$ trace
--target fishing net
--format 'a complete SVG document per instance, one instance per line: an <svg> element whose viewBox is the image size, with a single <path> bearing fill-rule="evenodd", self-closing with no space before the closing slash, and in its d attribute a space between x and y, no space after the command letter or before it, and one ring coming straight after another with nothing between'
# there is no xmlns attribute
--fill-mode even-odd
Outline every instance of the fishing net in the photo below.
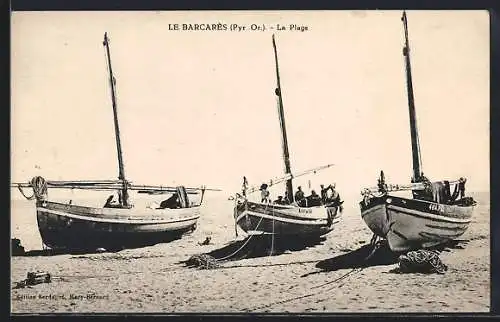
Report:
<svg viewBox="0 0 500 322"><path fill-rule="evenodd" d="M411 251L406 254L399 256L399 273L433 273L444 274L447 270L447 266L443 264L437 253L438 252L427 250L420 249L422 250Z"/></svg>
<svg viewBox="0 0 500 322"><path fill-rule="evenodd" d="M206 254L196 254L192 256L185 262L188 266L197 267L198 267L202 269L212 269L220 267L220 266L216 258Z"/></svg>

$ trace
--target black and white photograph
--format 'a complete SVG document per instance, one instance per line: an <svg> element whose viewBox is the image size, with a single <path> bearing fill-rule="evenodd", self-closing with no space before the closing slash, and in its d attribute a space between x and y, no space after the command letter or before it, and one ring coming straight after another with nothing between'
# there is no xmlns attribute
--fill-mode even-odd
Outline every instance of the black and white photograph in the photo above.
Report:
<svg viewBox="0 0 500 322"><path fill-rule="evenodd" d="M11 13L11 133L10 228L11 314L66 313L333 313L490 312L490 18L487 10L397 10L195 11L16 11Z"/></svg>

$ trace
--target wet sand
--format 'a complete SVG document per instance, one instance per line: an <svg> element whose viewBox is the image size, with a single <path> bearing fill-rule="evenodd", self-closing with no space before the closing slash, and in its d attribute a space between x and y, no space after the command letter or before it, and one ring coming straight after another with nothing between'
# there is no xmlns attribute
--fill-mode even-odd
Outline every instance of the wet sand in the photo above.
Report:
<svg viewBox="0 0 500 322"><path fill-rule="evenodd" d="M139 249L124 250L116 253L20 257L13 257L11 261L12 285L25 278L28 271L45 271L52 274L52 282L33 286L29 288L12 289L11 311L15 313L94 312L177 312L431 312L489 312L490 301L490 218L488 193L474 196L480 203L475 212L472 224L456 245L441 252L440 258L448 267L446 274L399 274L392 272L397 266L396 259L382 248L367 267L360 267L372 235L355 207L345 209L341 223L322 241L305 249L293 251L275 248L279 255L269 256L264 251L261 256L224 262L220 268L207 270L187 267L183 262L195 254L214 251L230 253L237 246L227 246L236 239L231 215L231 206L229 202L219 207L206 206L196 231L180 240ZM211 236L211 245L199 245L207 236ZM35 221L31 234L37 234Z"/></svg>

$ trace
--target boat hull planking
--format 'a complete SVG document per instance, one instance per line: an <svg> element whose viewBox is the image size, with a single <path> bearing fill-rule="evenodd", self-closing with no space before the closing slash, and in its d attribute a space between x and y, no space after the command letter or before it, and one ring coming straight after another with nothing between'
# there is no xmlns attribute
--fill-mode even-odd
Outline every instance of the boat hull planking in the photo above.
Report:
<svg viewBox="0 0 500 322"><path fill-rule="evenodd" d="M382 238L386 238L392 251L403 252L423 248L428 248L440 245L457 238L464 234L470 224L474 206L463 206L440 204L421 200L404 198L388 195L380 197L374 197L360 203L362 218L373 233Z"/></svg>
<svg viewBox="0 0 500 322"><path fill-rule="evenodd" d="M82 250L94 251L99 248L103 248L107 250L115 250L142 247L170 241L180 238L184 234L194 230L199 216L199 207L172 209L143 209L139 210L114 208L97 208L78 206L52 202L38 202L37 207L37 219L39 229L44 245L53 249Z"/></svg>
<svg viewBox="0 0 500 322"><path fill-rule="evenodd" d="M248 234L273 234L281 236L322 236L332 231L335 224L339 222L341 217L336 207L323 207L325 206L305 208L295 206L258 203L245 201L235 207L234 212L234 217L237 224L240 228Z"/></svg>

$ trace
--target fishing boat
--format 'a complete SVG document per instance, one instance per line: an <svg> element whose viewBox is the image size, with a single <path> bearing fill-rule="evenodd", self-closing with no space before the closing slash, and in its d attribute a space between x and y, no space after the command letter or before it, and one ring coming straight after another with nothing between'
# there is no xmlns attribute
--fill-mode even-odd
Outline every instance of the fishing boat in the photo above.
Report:
<svg viewBox="0 0 500 322"><path fill-rule="evenodd" d="M173 187L149 185L136 185L126 179L120 137L120 133L117 113L116 92L116 80L113 75L108 37L106 32L103 43L107 60L109 75L118 161L118 180L49 181L39 176L33 178L29 183L12 183L11 187L17 187L27 199L36 199L36 208L38 227L44 246L53 249L92 251L99 249L112 250L141 247L169 241L179 238L184 234L195 230L200 213L200 207L206 190L218 190L204 187L196 188L189 188L182 186ZM98 208L58 202L48 200L48 188L53 189L84 189L96 191L113 191L117 196L112 194L103 206ZM171 195L167 199L153 202L144 207L135 207L128 196L130 191L150 195ZM33 188L33 196L28 196L23 192L22 188Z"/></svg>
<svg viewBox="0 0 500 322"><path fill-rule="evenodd" d="M360 203L361 215L364 221L373 233L372 244L379 238L385 238L391 250L395 252L404 252L416 249L435 247L455 239L464 234L470 225L474 207L476 203L472 197L465 196L465 177L451 182L447 180L432 182L423 174L422 167L411 72L409 38L406 12L403 12L402 19L405 38L403 53L405 60L405 64L412 151L413 176L410 184L386 184L384 172L382 170L376 187L367 188L362 191L363 199ZM410 198L394 195L401 191L411 192Z"/></svg>
<svg viewBox="0 0 500 322"><path fill-rule="evenodd" d="M295 200L293 190L293 179L307 174L314 173L332 166L332 163L296 174L292 174L290 160L285 122L279 71L278 58L275 38L273 34L272 41L274 52L277 86L275 93L277 100L279 118L281 129L283 156L285 173L282 177L272 180L261 185L248 188L248 180L244 176L242 192L236 194L234 212L235 223L246 233L250 235L270 234L279 237L304 237L305 239L323 236L333 230L335 224L339 222L341 217L342 202L337 192L334 190L330 197L316 204L308 203L308 199ZM260 202L250 201L248 198L251 193L261 191L282 182L286 184L285 202L276 203L269 200Z"/></svg>

